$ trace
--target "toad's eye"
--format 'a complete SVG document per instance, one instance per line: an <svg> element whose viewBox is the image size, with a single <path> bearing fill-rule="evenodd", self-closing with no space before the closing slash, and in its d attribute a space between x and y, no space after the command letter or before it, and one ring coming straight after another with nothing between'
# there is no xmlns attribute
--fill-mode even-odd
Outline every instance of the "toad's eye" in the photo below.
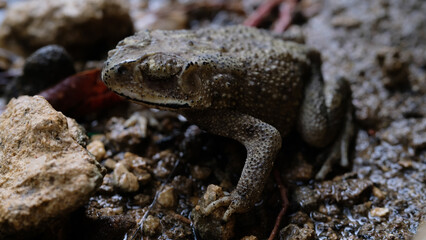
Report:
<svg viewBox="0 0 426 240"><path fill-rule="evenodd" d="M119 75L123 75L127 74L129 70L126 66L121 65L117 68L116 69L116 73Z"/></svg>

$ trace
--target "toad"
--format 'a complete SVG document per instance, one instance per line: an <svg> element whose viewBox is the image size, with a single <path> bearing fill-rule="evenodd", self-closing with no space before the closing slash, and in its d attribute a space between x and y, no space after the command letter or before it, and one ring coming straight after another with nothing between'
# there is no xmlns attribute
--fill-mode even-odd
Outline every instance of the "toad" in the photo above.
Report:
<svg viewBox="0 0 426 240"><path fill-rule="evenodd" d="M342 165L347 165L347 151L352 129L350 88L348 82L341 78L325 83L321 73L321 58L319 52L304 45L282 39L267 31L243 26L230 26L214 29L165 31L157 30L140 32L119 42L116 49L110 51L102 72L103 82L116 93L133 101L150 107L174 111L184 116L191 122L211 133L235 139L244 145L247 151L246 161L238 184L231 194L226 195L210 204L204 211L208 214L219 207L227 207L223 219L227 220L235 213L247 212L259 199L272 168L274 160L281 147L283 137L295 128L305 142L315 147L323 147L330 146L331 152L323 167L316 176L323 179L328 172L333 161L340 158Z"/></svg>

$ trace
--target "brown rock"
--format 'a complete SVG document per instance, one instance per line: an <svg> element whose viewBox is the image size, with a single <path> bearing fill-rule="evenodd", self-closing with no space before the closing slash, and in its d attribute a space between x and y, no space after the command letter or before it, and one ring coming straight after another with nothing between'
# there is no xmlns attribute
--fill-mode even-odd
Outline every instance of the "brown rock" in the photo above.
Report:
<svg viewBox="0 0 426 240"><path fill-rule="evenodd" d="M112 47L121 39L133 33L133 25L128 12L128 8L126 1L114 0L32 0L14 4L7 10L6 15L0 29L0 46L24 55L28 55L39 48L51 44L57 44L66 48L74 57L81 58L93 57L102 54Z"/></svg>
<svg viewBox="0 0 426 240"><path fill-rule="evenodd" d="M212 171L210 168L197 165L196 165L192 167L191 166L190 172L191 170L191 175L196 179L200 180L204 180L208 178L210 175Z"/></svg>
<svg viewBox="0 0 426 240"><path fill-rule="evenodd" d="M67 119L63 114L54 110L45 99L39 96L32 97L24 96L17 99L12 99L4 112L0 117L0 203L0 238L5 235L34 229L53 219L59 218L74 210L86 202L102 181L102 168L93 157L76 141L75 136L80 134L71 134Z"/></svg>
<svg viewBox="0 0 426 240"><path fill-rule="evenodd" d="M160 228L160 219L151 215L149 215L146 220L144 226L143 224L143 229L144 233L148 234L150 236L154 236L155 234L159 232Z"/></svg>
<svg viewBox="0 0 426 240"><path fill-rule="evenodd" d="M114 185L124 192L134 192L138 190L139 188L138 180L136 176L133 173L129 172L127 168L121 163L117 163L113 172Z"/></svg>
<svg viewBox="0 0 426 240"><path fill-rule="evenodd" d="M383 217L387 216L390 212L388 208L387 208L375 207L377 208L373 208L370 212L371 216L376 217Z"/></svg>
<svg viewBox="0 0 426 240"><path fill-rule="evenodd" d="M104 145L101 141L95 140L88 144L87 149L90 153L94 155L97 161L101 161L104 157L106 153L106 151Z"/></svg>
<svg viewBox="0 0 426 240"><path fill-rule="evenodd" d="M177 201L175 194L174 188L170 186L167 186L159 193L157 202L164 207L169 208L170 208L176 205Z"/></svg>
<svg viewBox="0 0 426 240"><path fill-rule="evenodd" d="M293 224L289 224L284 228L280 231L280 235L279 239L282 240L298 239L299 240L311 240L315 239L315 232L313 229L305 228L298 227L297 225Z"/></svg>

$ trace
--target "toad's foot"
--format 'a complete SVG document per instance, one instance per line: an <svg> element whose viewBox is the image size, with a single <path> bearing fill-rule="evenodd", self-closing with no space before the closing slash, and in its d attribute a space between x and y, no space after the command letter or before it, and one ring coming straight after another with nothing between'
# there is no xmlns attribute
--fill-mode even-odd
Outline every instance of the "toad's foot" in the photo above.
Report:
<svg viewBox="0 0 426 240"><path fill-rule="evenodd" d="M320 69L321 63L319 52L313 51L309 56L313 63L311 77L307 82L305 89L305 95L301 105L299 115L298 130L305 142L315 147L322 148L330 145L330 151L322 167L316 176L316 179L324 179L331 170L333 164L337 159L341 158L341 165L345 167L349 165L348 156L348 151L349 143L353 135L353 128L351 94L350 86L348 81L342 77L332 81L324 83Z"/></svg>
<svg viewBox="0 0 426 240"><path fill-rule="evenodd" d="M218 208L221 207L227 207L227 209L222 218L226 223L234 213L240 213L245 212L251 207L249 203L251 201L245 200L242 196L238 196L238 194L234 191L231 195L225 196L221 198L210 203L203 211L205 215L208 215Z"/></svg>
<svg viewBox="0 0 426 240"><path fill-rule="evenodd" d="M354 128L352 112L352 105L349 105L347 111L345 118L345 123L335 142L331 146L331 148L327 155L322 154L317 158L322 159L326 158L321 168L315 177L317 180L321 180L325 178L328 173L332 171L332 167L340 158L340 166L344 167L348 167L349 165L348 155L349 145L354 133Z"/></svg>
<svg viewBox="0 0 426 240"><path fill-rule="evenodd" d="M220 207L226 207L230 205L232 201L232 200L231 196L225 196L209 204L203 211L204 214L207 215L211 214L213 211ZM233 212L229 213L229 208L228 208L223 217L224 222L225 221L228 221L229 218L232 213Z"/></svg>

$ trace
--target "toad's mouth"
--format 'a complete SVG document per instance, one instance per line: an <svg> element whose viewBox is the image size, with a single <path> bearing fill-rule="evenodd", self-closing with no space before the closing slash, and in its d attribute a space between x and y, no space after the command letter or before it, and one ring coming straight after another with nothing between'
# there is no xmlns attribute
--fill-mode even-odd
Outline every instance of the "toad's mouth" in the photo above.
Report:
<svg viewBox="0 0 426 240"><path fill-rule="evenodd" d="M174 109L190 108L190 106L188 103L184 102L179 102L167 100L161 100L161 102L156 101L153 99L147 100L143 100L130 97L129 96L119 92L115 91L113 91L117 94L123 97L128 99L133 102L140 104L146 105L149 107L159 108Z"/></svg>

